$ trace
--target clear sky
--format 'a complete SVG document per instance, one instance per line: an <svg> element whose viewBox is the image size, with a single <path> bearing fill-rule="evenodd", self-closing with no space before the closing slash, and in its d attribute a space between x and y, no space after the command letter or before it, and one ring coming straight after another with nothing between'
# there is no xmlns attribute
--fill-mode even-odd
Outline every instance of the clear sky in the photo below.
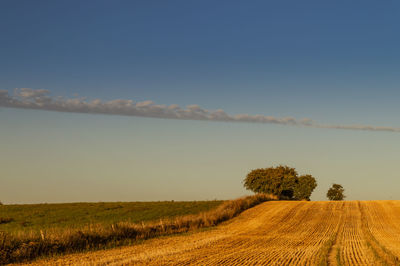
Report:
<svg viewBox="0 0 400 266"><path fill-rule="evenodd" d="M329 186L334 182L343 184L349 199L399 199L400 114L400 49L400 1L131 1L58 1L2 0L0 7L0 201L8 203L91 201L178 200L222 199L234 198L249 193L243 189L241 182L250 169L285 164L295 167L300 174L310 173L317 178L319 185L311 199L323 200ZM121 105L98 105L95 99L105 102L117 99L131 100L143 107L150 99L151 105L180 106L198 105L204 110L223 110L232 117L239 114L270 116L279 120L293 116L296 125L281 123L246 123L226 122L212 118L203 121L155 118L160 115L121 115ZM33 102L33 94L52 100L52 105L39 103L34 109L20 107ZM317 122L312 126L297 123L304 118ZM337 129L339 124L353 129Z"/></svg>

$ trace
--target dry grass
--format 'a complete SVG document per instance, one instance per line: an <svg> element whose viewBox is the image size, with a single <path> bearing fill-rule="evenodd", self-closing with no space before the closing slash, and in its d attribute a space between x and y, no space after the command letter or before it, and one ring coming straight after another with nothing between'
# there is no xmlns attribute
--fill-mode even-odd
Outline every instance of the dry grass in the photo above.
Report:
<svg viewBox="0 0 400 266"><path fill-rule="evenodd" d="M91 225L81 229L58 229L27 233L22 232L12 235L2 232L0 235L0 264L25 261L34 259L41 256L57 254L112 247L132 242L156 237L160 236L185 232L205 227L215 226L222 222L232 218L236 216L245 210L263 202L270 200L275 198L267 195L259 194L256 195L225 202L215 209L207 212L196 215L190 215L178 217L172 220L169 219L145 224L139 224L124 222L117 223L110 226L98 225Z"/></svg>

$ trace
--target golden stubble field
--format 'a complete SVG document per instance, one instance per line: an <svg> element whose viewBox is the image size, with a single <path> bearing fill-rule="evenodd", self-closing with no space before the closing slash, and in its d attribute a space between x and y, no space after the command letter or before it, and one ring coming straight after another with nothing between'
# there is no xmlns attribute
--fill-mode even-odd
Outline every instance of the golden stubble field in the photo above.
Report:
<svg viewBox="0 0 400 266"><path fill-rule="evenodd" d="M326 202L273 201L261 204L244 212L234 219L211 230L189 234L158 238L146 241L141 244L108 250L69 255L51 259L36 261L37 264L61 265L70 264L77 265L188 265L239 265L354 265L400 265L400 201L360 201Z"/></svg>

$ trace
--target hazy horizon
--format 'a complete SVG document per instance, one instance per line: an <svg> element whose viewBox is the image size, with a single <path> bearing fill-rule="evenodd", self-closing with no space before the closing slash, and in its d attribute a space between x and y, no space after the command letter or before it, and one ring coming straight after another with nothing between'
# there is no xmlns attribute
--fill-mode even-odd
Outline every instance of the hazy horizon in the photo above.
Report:
<svg viewBox="0 0 400 266"><path fill-rule="evenodd" d="M399 83L400 54L398 50L400 38L397 34L399 3L395 1L380 3L373 1L354 2L286 1L256 2L230 1L213 2L157 1L5 1L0 4L0 28L2 32L0 46L0 202L7 203L188 200L229 199L252 193L243 188L242 181L250 170L283 164L295 167L300 174L312 174L319 183L311 200L326 200L325 194L332 183L343 184L348 200L400 199L396 191L400 184L396 167L400 152Z"/></svg>

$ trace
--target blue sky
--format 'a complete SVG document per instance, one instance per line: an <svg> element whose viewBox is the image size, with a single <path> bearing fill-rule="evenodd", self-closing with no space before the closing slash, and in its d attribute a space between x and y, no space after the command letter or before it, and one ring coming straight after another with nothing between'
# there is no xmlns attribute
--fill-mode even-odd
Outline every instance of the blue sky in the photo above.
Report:
<svg viewBox="0 0 400 266"><path fill-rule="evenodd" d="M398 100L400 96L399 83L400 54L399 15L400 2L394 1L251 1L81 1L0 1L0 90L7 90L11 95L15 88L46 89L53 97L62 96L68 98L78 96L106 101L124 99L137 102L150 100L158 104L186 106L196 104L208 110L222 109L230 115L245 114L281 117L308 118L326 125L367 125L399 128L400 124ZM0 200L7 203L36 202L197 199L232 198L248 193L242 187L241 181L250 169L280 164L290 164L303 173L312 173L320 181L312 199L322 199L331 182L341 182L348 192L348 199L387 199L396 197L396 188L400 185L395 165L400 152L399 133L391 132L308 128L269 124L245 124L208 121L192 121L55 112L15 108L0 108L0 173L1 177Z"/></svg>

